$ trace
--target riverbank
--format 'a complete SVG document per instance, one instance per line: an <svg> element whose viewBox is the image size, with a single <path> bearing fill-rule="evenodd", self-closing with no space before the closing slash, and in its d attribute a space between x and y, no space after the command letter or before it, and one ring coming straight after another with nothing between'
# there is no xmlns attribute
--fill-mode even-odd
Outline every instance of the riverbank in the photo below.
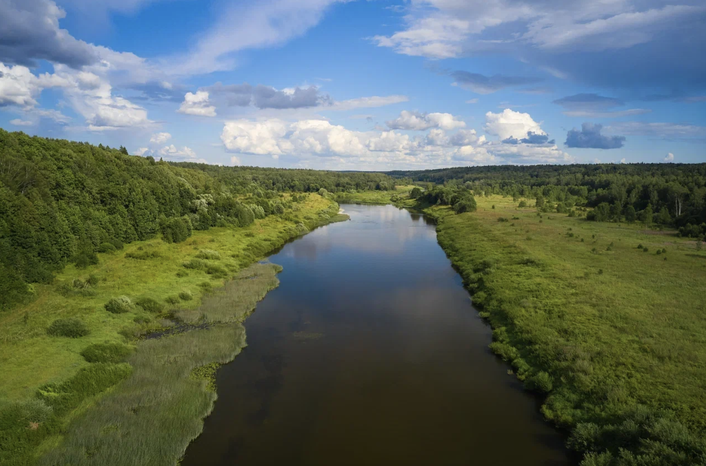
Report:
<svg viewBox="0 0 706 466"><path fill-rule="evenodd" d="M491 350L511 366L510 372L543 398L542 412L549 421L571 433L568 444L583 459L582 466L647 464L684 466L703 463L706 407L703 396L706 373L706 329L704 287L706 280L706 255L693 240L677 237L675 230L653 230L639 224L594 222L560 213L538 214L535 209L517 207L520 202L501 196L477 197L478 211L456 215L449 206L424 206L402 196L388 196L389 203L425 214L437 222L437 238L472 295L473 302L494 330ZM358 193L354 201L381 203L383 193Z"/></svg>
<svg viewBox="0 0 706 466"><path fill-rule="evenodd" d="M526 387L547 397L541 409L548 420L572 432L568 445L584 457L582 465L630 465L634 464L679 465L703 464L706 405L703 396L706 373L706 329L704 287L706 280L706 254L698 249L696 243L676 236L674 231L652 231L640 225L593 222L563 214L538 214L535 209L521 208L510 197L477 197L478 212L457 215L448 207L431 207L424 211L437 219L437 239L465 281L475 304L494 329L491 349L511 365L516 376L525 381Z"/></svg>
<svg viewBox="0 0 706 466"><path fill-rule="evenodd" d="M31 464L44 454L40 464L176 464L191 439L197 436L215 398L212 381L215 365L231 361L245 344L245 334L241 322L268 291L277 286L275 265L249 265L313 228L348 218L338 213L338 204L313 193L282 216L269 216L246 228L214 228L199 233L180 244L168 244L159 239L133 243L122 251L100 255L100 263L80 271L71 266L58 275L53 285L38 286L36 301L2 316L1 348L3 377L0 383L2 450L0 458L4 464ZM47 335L47 329L55 319L77 319L85 330L79 339ZM157 330L167 334L161 338L143 338ZM231 282L223 280L235 274L237 279Z"/></svg>

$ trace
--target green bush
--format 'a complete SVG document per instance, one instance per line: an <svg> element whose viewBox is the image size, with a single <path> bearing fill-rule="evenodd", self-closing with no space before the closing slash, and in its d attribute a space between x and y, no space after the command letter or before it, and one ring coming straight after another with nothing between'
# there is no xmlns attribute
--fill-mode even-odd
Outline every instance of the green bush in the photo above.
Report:
<svg viewBox="0 0 706 466"><path fill-rule="evenodd" d="M136 305L140 307L144 310L148 312L155 313L159 313L163 311L164 305L157 301L151 298L147 297L143 297L136 300Z"/></svg>
<svg viewBox="0 0 706 466"><path fill-rule="evenodd" d="M128 258L138 260L147 260L156 258L160 258L162 256L156 251L144 251L140 249L136 251L130 251L125 254L125 257Z"/></svg>
<svg viewBox="0 0 706 466"><path fill-rule="evenodd" d="M528 378L525 384L527 389L543 393L548 393L553 389L553 385L551 376L547 372L541 371L536 374Z"/></svg>
<svg viewBox="0 0 706 466"><path fill-rule="evenodd" d="M116 251L116 247L111 243L109 242L105 242L100 245L98 249L98 252L105 253L111 253Z"/></svg>
<svg viewBox="0 0 706 466"><path fill-rule="evenodd" d="M178 295L181 300L188 301L193 299L193 296L191 292L187 290L180 292L179 295Z"/></svg>
<svg viewBox="0 0 706 466"><path fill-rule="evenodd" d="M200 250L196 257L199 259L212 260L220 260L221 256L219 252L213 250L209 250L205 249L204 250Z"/></svg>
<svg viewBox="0 0 706 466"><path fill-rule="evenodd" d="M219 278L225 278L229 275L228 274L227 270L217 265L208 265L206 269L206 273L210 275L212 275Z"/></svg>
<svg viewBox="0 0 706 466"><path fill-rule="evenodd" d="M122 344L112 343L106 343L102 344L94 344L89 346L82 351L81 354L88 363L118 363L123 362L128 355L132 353L132 348Z"/></svg>
<svg viewBox="0 0 706 466"><path fill-rule="evenodd" d="M86 324L80 320L75 318L69 318L65 319L56 319L47 329L47 335L54 336L76 338L82 337L88 335L90 331Z"/></svg>
<svg viewBox="0 0 706 466"><path fill-rule="evenodd" d="M167 304L175 305L180 303L180 298L177 296L170 296L165 298L165 302L169 303Z"/></svg>
<svg viewBox="0 0 706 466"><path fill-rule="evenodd" d="M8 403L0 408L0 432L19 427L23 429L27 429L31 423L41 423L46 421L52 414L52 408L43 401L38 399L30 399L28 400Z"/></svg>
<svg viewBox="0 0 706 466"><path fill-rule="evenodd" d="M182 242L192 235L193 226L191 221L187 215L179 218L163 218L160 223L160 231L162 234L163 240L168 243L177 243Z"/></svg>
<svg viewBox="0 0 706 466"><path fill-rule="evenodd" d="M176 275L178 278L182 278L188 276L189 274L187 271L183 270L178 270L176 274Z"/></svg>
<svg viewBox="0 0 706 466"><path fill-rule="evenodd" d="M104 305L105 309L109 312L115 314L127 313L133 310L133 305L131 300L126 296L121 296L116 298L113 298Z"/></svg>
<svg viewBox="0 0 706 466"><path fill-rule="evenodd" d="M43 401L53 409L55 414L62 415L77 407L82 401L103 391L127 377L132 371L132 367L126 363L117 364L103 363L95 363L79 370L76 375L64 382L45 384L37 390L37 398Z"/></svg>
<svg viewBox="0 0 706 466"><path fill-rule="evenodd" d="M188 269L204 269L207 267L207 263L202 260L198 259L191 259L191 260L182 264L182 266Z"/></svg>

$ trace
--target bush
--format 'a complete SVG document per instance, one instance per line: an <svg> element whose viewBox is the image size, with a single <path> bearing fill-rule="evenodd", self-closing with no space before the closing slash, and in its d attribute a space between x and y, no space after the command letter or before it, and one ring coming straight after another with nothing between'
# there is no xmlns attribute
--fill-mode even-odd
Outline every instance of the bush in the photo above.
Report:
<svg viewBox="0 0 706 466"><path fill-rule="evenodd" d="M219 252L211 250L203 249L205 250L200 250L196 257L199 259L212 260L220 260L221 256Z"/></svg>
<svg viewBox="0 0 706 466"><path fill-rule="evenodd" d="M193 299L193 296L191 292L187 290L180 292L179 295L178 295L181 300L188 301Z"/></svg>
<svg viewBox="0 0 706 466"><path fill-rule="evenodd" d="M143 297L136 300L136 304L144 310L148 312L155 313L159 313L163 311L164 305L153 299L148 297Z"/></svg>
<svg viewBox="0 0 706 466"><path fill-rule="evenodd" d="M147 260L155 258L159 258L162 256L156 251L143 251L139 248L138 251L131 251L126 253L124 257L137 260Z"/></svg>
<svg viewBox="0 0 706 466"><path fill-rule="evenodd" d="M88 363L118 363L123 362L126 357L132 352L132 348L123 344L111 343L107 343L103 344L94 344L89 346L82 351L81 354Z"/></svg>
<svg viewBox="0 0 706 466"><path fill-rule="evenodd" d="M119 364L101 363L96 363L81 369L70 379L62 383L52 383L44 385L38 389L37 394L38 398L54 409L55 414L62 415L78 406L82 401L103 391L127 377L132 371L132 367L126 363Z"/></svg>
<svg viewBox="0 0 706 466"><path fill-rule="evenodd" d="M183 270L178 270L176 274L176 275L178 278L182 278L188 276L189 274L187 271Z"/></svg>
<svg viewBox="0 0 706 466"><path fill-rule="evenodd" d="M168 218L170 219L163 218L160 223L160 231L162 234L163 240L168 243L177 243L182 242L192 235L193 226L191 220L186 216L179 218Z"/></svg>
<svg viewBox="0 0 706 466"><path fill-rule="evenodd" d="M186 262L182 264L182 266L188 269L205 269L207 265L207 263L199 259L192 259L188 262Z"/></svg>
<svg viewBox="0 0 706 466"><path fill-rule="evenodd" d="M5 431L18 426L23 429L27 429L31 423L42 423L49 419L52 414L52 408L43 401L38 399L30 399L25 401L13 402L3 405L0 409L0 432Z"/></svg>
<svg viewBox="0 0 706 466"><path fill-rule="evenodd" d="M116 247L111 243L109 242L105 242L100 245L98 249L98 252L105 253L111 253L116 251Z"/></svg>
<svg viewBox="0 0 706 466"><path fill-rule="evenodd" d="M178 296L170 296L166 298L165 297L165 302L167 302L169 304L175 305L180 303L180 300Z"/></svg>
<svg viewBox="0 0 706 466"><path fill-rule="evenodd" d="M133 308L133 305L130 299L126 296L122 296L115 298L113 298L104 305L105 309L109 312L114 314L118 314L130 312Z"/></svg>
<svg viewBox="0 0 706 466"><path fill-rule="evenodd" d="M528 378L525 384L527 389L543 393L548 393L553 389L553 385L551 376L543 371L541 371L536 374Z"/></svg>
<svg viewBox="0 0 706 466"><path fill-rule="evenodd" d="M222 267L215 265L208 265L206 269L206 273L210 275L213 275L219 278L224 278L228 276L228 274L227 270Z"/></svg>
<svg viewBox="0 0 706 466"><path fill-rule="evenodd" d="M523 208L527 207L527 204L525 200L523 200L519 202L518 206L519 208Z"/></svg>
<svg viewBox="0 0 706 466"><path fill-rule="evenodd" d="M56 319L47 329L47 335L54 336L76 338L82 337L88 335L90 331L84 322L75 318L69 318L67 319Z"/></svg>

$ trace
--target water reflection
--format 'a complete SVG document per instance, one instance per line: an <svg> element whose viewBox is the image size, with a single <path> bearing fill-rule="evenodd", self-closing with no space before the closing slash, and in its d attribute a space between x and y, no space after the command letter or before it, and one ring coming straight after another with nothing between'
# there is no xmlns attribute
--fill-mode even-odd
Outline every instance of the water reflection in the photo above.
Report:
<svg viewBox="0 0 706 466"><path fill-rule="evenodd" d="M343 206L352 219L348 222L330 225L284 247L271 261L284 265L280 287L269 294L246 323L249 345L241 356L218 372L218 401L214 412L206 421L203 435L189 447L183 465L399 465L567 465L560 436L540 419L535 401L520 389L518 383L489 352L490 333L471 306L469 297L436 241L434 228L421 218L391 207Z"/></svg>

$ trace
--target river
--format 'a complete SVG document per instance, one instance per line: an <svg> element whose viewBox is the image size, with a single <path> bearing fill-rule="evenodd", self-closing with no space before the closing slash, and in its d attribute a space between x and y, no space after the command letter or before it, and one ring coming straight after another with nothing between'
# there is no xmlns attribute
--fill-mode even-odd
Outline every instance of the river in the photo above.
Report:
<svg viewBox="0 0 706 466"><path fill-rule="evenodd" d="M269 293L246 323L248 347L231 363L221 368L217 375L218 398L213 413L206 419L203 434L188 447L182 466L233 465L318 465L327 466L350 465L495 465L570 465L560 434L542 420L536 400L526 392L504 364L487 349L492 335L473 307L460 278L437 243L434 226L426 223L423 217L389 206L343 205L352 220L320 228L284 247L269 260L284 267L279 288Z"/></svg>

